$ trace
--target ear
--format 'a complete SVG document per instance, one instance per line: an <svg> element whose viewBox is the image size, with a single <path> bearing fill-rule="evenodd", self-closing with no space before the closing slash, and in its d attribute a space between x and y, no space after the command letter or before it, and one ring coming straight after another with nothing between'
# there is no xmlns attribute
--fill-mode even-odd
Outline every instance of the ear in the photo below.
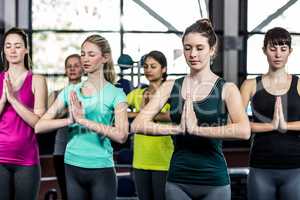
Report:
<svg viewBox="0 0 300 200"><path fill-rule="evenodd" d="M167 67L165 66L166 67L162 67L162 73L166 73L167 71Z"/></svg>
<svg viewBox="0 0 300 200"><path fill-rule="evenodd" d="M111 54L107 53L103 54L103 57L106 64L111 58Z"/></svg>
<svg viewBox="0 0 300 200"><path fill-rule="evenodd" d="M289 54L291 54L293 52L293 48L290 48L289 50Z"/></svg>
<svg viewBox="0 0 300 200"><path fill-rule="evenodd" d="M213 58L215 57L216 49L216 45L210 48L210 57Z"/></svg>
<svg viewBox="0 0 300 200"><path fill-rule="evenodd" d="M265 55L266 55L266 48L264 47L262 47L262 50Z"/></svg>

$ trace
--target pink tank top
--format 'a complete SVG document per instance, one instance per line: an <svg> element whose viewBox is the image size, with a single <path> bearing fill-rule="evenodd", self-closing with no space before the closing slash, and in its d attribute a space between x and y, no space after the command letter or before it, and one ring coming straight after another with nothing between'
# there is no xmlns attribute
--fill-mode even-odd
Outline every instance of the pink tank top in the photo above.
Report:
<svg viewBox="0 0 300 200"><path fill-rule="evenodd" d="M16 112L12 106L7 102L0 116L0 163L4 163L25 166L30 166L39 163L39 156L38 147L35 134L34 129L27 124ZM32 91L32 73L29 71L27 74L22 86L17 92L17 97L20 102L29 109L33 111L34 105L34 97ZM2 96L4 75L4 72L0 72L0 96Z"/></svg>

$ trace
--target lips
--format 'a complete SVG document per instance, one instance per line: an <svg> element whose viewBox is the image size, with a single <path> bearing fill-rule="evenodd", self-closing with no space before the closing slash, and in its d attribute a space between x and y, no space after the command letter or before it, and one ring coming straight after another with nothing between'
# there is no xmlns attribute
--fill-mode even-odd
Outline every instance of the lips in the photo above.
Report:
<svg viewBox="0 0 300 200"><path fill-rule="evenodd" d="M195 65L201 62L197 61L189 61L190 64Z"/></svg>

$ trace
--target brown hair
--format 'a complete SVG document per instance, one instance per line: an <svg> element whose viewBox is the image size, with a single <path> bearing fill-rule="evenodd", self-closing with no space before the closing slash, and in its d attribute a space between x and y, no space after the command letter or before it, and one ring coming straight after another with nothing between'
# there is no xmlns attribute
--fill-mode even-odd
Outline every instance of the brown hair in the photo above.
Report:
<svg viewBox="0 0 300 200"><path fill-rule="evenodd" d="M103 37L99 35L95 34L90 36L85 39L82 45L87 42L89 42L98 46L102 53L102 55L107 54L109 54L109 58L108 62L105 63L103 68L104 78L111 83L114 84L116 78L116 74L114 69L114 65L113 63L111 49L109 44L107 40Z"/></svg>
<svg viewBox="0 0 300 200"><path fill-rule="evenodd" d="M146 60L146 59L150 57L151 58L152 58L158 62L161 66L161 68L167 68L167 60L165 56L162 52L158 51L153 51L149 52L149 53L145 55L144 60L145 62ZM167 71L162 74L162 80L163 78L162 82L166 81L167 77Z"/></svg>
<svg viewBox="0 0 300 200"><path fill-rule="evenodd" d="M265 50L266 49L268 44L273 45L287 45L290 49L291 47L292 39L290 33L285 29L281 27L276 27L267 31L264 38L264 42L263 46Z"/></svg>
<svg viewBox="0 0 300 200"><path fill-rule="evenodd" d="M5 45L5 41L8 35L12 34L16 34L20 36L22 39L24 43L25 48L29 49L28 44L28 39L27 35L23 30L16 27L14 27L5 32L5 33L3 37L2 48L1 56L4 64L4 70L7 71L9 67L9 63L6 58L4 51ZM29 53L26 53L24 59L24 64L26 69L29 70L31 69L31 60L28 54Z"/></svg>
<svg viewBox="0 0 300 200"><path fill-rule="evenodd" d="M218 43L218 38L215 32L212 24L210 20L205 18L204 18L197 21L188 27L186 29L182 37L182 42L183 42L185 37L190 33L198 33L207 38L208 38L208 42L210 47L217 47L215 48L217 51Z"/></svg>
<svg viewBox="0 0 300 200"><path fill-rule="evenodd" d="M67 56L65 60L65 67L66 67L69 59L72 58L78 58L80 61L80 57L81 58L79 54L72 54L68 56Z"/></svg>

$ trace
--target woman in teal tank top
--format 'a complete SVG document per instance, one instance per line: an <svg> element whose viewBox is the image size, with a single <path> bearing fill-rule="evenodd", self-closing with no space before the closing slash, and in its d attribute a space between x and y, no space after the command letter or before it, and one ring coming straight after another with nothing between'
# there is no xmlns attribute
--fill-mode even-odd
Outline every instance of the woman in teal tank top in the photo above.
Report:
<svg viewBox="0 0 300 200"><path fill-rule="evenodd" d="M53 130L67 126L69 126L68 137L68 143L66 148L64 161L65 167L67 191L68 200L81 199L90 199L94 200L99 199L112 200L116 199L117 192L116 173L114 168L113 155L113 151L110 140L122 143L126 141L128 133L128 125L126 97L122 89L117 88L113 85L115 76L111 50L109 43L105 38L99 35L91 35L82 43L81 50L81 61L84 71L87 75L87 80L78 84L66 86L46 113L36 125L35 132L44 132ZM59 119L55 119L61 111L68 107L69 118Z"/></svg>
<svg viewBox="0 0 300 200"><path fill-rule="evenodd" d="M148 104L139 114L133 122L131 127L134 132L141 132L147 134L163 134L167 135L171 134L174 142L174 152L172 156L166 187L166 199L171 200L189 200L194 199L213 200L217 199L230 200L231 195L226 163L222 151L222 145L221 140L226 138L247 139L250 137L250 128L249 121L245 112L238 88L233 83L227 83L211 71L210 64L215 54L217 46L217 37L209 20L207 19L202 19L189 26L185 31L182 40L185 59L190 69L190 74L174 81L166 81L159 89ZM167 101L171 103L170 114L173 125L155 123L153 119ZM227 117L229 117L231 122L227 124Z"/></svg>

